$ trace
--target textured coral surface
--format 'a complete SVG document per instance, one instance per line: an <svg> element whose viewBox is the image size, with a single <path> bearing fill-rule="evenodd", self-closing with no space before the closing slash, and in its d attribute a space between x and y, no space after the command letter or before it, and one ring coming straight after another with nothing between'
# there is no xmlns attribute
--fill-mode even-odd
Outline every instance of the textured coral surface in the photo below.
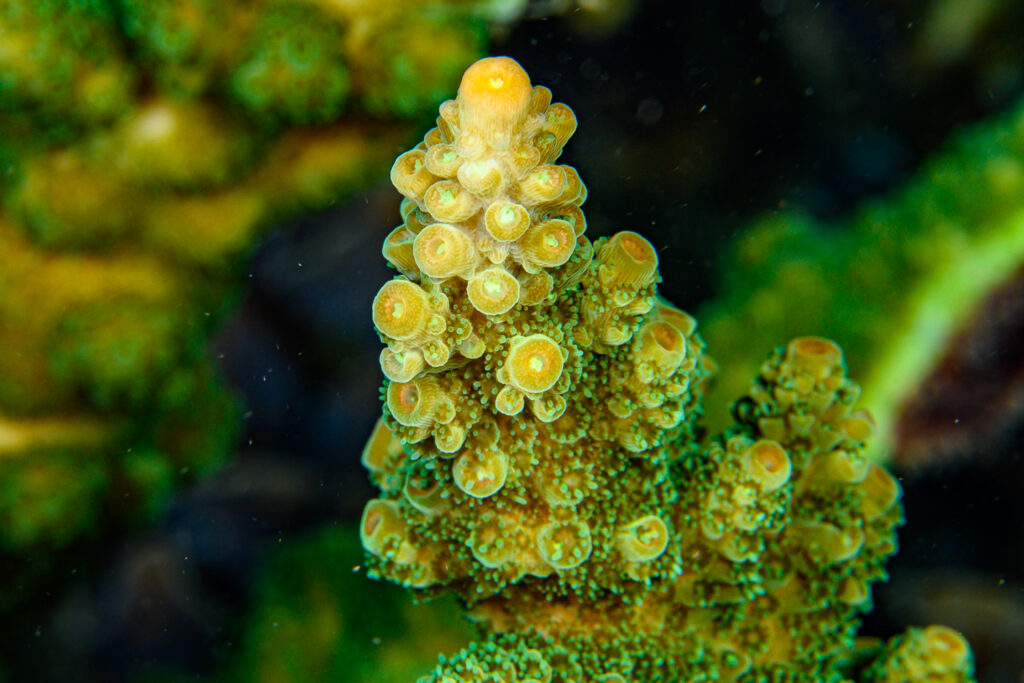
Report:
<svg viewBox="0 0 1024 683"><path fill-rule="evenodd" d="M150 519L173 489L224 458L238 429L237 410L206 358L206 342L221 314L237 300L240 263L268 224L298 209L325 205L376 177L408 135L411 120L427 112L482 49L486 20L502 3L485 8L463 1L343 3L267 0L256 2L77 0L18 0L0 5L0 302L0 550L23 553L66 547L98 521Z"/></svg>
<svg viewBox="0 0 1024 683"><path fill-rule="evenodd" d="M737 424L702 447L696 435L701 399L713 370L692 318L656 296L658 254L642 236L627 231L590 243L581 210L587 192L574 168L554 163L577 121L509 57L477 61L464 75L457 99L443 103L437 128L395 162L391 179L403 196L403 223L385 240L384 255L401 274L380 288L372 315L384 344L385 412L362 457L383 494L365 508L360 531L374 574L431 594L448 588L461 596L486 639L443 661L426 681L829 680L971 680L971 657L963 637L940 626L913 632L886 647L854 638L860 616L871 604L871 584L885 576L883 562L895 549L894 529L902 517L899 485L881 466L865 461L862 451L874 428L870 416L855 409L860 389L847 378L840 348L824 338L801 337L773 353L734 410Z"/></svg>

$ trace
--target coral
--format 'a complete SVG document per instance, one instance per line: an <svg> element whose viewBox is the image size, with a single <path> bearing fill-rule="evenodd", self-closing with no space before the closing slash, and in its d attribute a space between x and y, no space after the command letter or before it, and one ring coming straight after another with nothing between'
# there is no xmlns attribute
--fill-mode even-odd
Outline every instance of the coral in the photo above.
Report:
<svg viewBox="0 0 1024 683"><path fill-rule="evenodd" d="M211 325L201 313L222 290L202 291L189 270L139 249L121 249L111 253L54 252L39 247L8 223L0 221L0 244L8 261L0 277L0 314L6 323L0 330L0 376L0 496L0 546L11 552L39 546L63 547L98 517L109 493L124 498L132 510L145 509L158 493L167 493L190 470L201 472L220 459L234 437L234 402L211 374L201 340Z"/></svg>
<svg viewBox="0 0 1024 683"><path fill-rule="evenodd" d="M253 608L246 621L240 649L220 680L300 683L329 680L356 683L400 683L429 671L435 661L437 648L460 647L468 641L472 630L457 618L458 607L452 599L420 606L412 605L399 588L382 584L367 586L359 570L361 551L354 528L344 527L325 529L274 551L257 584Z"/></svg>
<svg viewBox="0 0 1024 683"><path fill-rule="evenodd" d="M38 561L10 566L43 566L41 555L67 546L102 523L138 523L152 516L175 488L217 465L230 450L238 428L237 407L207 358L207 341L216 324L238 299L240 264L267 225L299 210L323 206L376 178L441 91L447 91L484 46L487 20L507 9L501 2L482 7L467 1L344 3L280 0L254 2L77 0L14 1L0 6L0 168L0 253L0 473L0 549Z"/></svg>
<svg viewBox="0 0 1024 683"><path fill-rule="evenodd" d="M953 682L963 680L970 673L970 651L962 636L949 628L941 626L930 626L923 629L911 628L907 633L892 639L878 659L865 673L864 679L873 683L892 683L918 681L933 683Z"/></svg>
<svg viewBox="0 0 1024 683"><path fill-rule="evenodd" d="M124 57L117 40L114 8L102 0L41 0L37 2L6 2L0 9L0 19L5 29L0 39L0 112L22 120L31 120L61 137L76 129L110 122L129 107L138 75L135 69ZM5 135L4 146L23 142Z"/></svg>
<svg viewBox="0 0 1024 683"><path fill-rule="evenodd" d="M926 164L905 186L884 197L873 199L849 218L827 226L795 211L768 215L741 237L722 268L722 295L702 313L704 335L723 367L707 405L710 425L725 426L728 403L776 340L815 331L843 341L851 367L864 377L863 403L877 419L879 435L869 448L873 459L891 455L901 465L921 464L999 435L999 427L1019 416L1021 364L1019 352L998 352L998 348L1016 349L1014 316L1004 314L1018 306L1024 251L1024 103L1011 111L958 133L940 154Z"/></svg>
<svg viewBox="0 0 1024 683"><path fill-rule="evenodd" d="M380 289L372 312L383 343L384 413L362 456L383 496L366 505L360 530L371 573L431 595L453 591L462 598L485 639L445 659L421 682L538 681L840 680L854 666L897 680L919 662L965 681L971 678L967 645L955 633L931 627L924 645L915 634L867 663L853 640L860 616L871 605L871 584L885 577L884 560L896 550L894 530L902 518L899 485L885 469L863 457L874 423L856 407L860 389L847 377L840 347L820 337L800 337L774 352L735 407L736 424L701 447L697 438L702 398L714 368L692 318L657 296L657 252L642 236L628 231L590 243L581 209L587 192L574 168L554 164L576 124L575 116L508 57L482 59L466 71L456 99L441 104L438 126L395 162L391 179L403 196L403 224L385 241L384 256L402 273ZM939 653L942 645L961 647L960 659Z"/></svg>

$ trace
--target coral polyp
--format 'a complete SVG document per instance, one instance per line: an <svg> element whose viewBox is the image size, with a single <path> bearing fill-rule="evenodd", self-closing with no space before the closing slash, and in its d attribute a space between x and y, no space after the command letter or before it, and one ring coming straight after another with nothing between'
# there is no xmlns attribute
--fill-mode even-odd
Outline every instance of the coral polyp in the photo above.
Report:
<svg viewBox="0 0 1024 683"><path fill-rule="evenodd" d="M383 494L366 507L362 533L372 574L431 594L454 590L464 601L486 639L442 661L424 683L471 681L692 681L971 680L970 650L961 636L940 626L910 633L884 647L853 643L859 618L871 605L871 584L885 578L884 560L896 550L894 528L902 521L898 484L882 467L863 458L871 418L856 410L859 388L847 377L840 347L825 338L801 337L776 350L734 409L736 424L703 444L698 439L699 405L713 369L693 318L658 297L658 251L639 234L625 231L590 243L581 208L587 192L574 168L554 164L576 124L574 116L509 57L483 59L466 71L456 99L441 104L438 126L396 162L391 179L405 198L399 235L413 235L416 270L397 255L391 259L403 274L383 286L374 304L374 319L385 346L386 408L363 458Z"/></svg>

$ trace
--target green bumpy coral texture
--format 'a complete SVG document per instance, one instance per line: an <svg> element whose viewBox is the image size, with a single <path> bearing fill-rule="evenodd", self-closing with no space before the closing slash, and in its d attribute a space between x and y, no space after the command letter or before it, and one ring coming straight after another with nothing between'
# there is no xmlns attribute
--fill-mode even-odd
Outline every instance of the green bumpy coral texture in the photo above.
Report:
<svg viewBox="0 0 1024 683"><path fill-rule="evenodd" d="M885 578L884 562L896 549L895 529L902 520L899 485L883 467L864 458L874 423L858 406L860 388L848 378L840 347L821 337L800 337L773 352L734 406L735 423L702 446L697 437L702 401L713 367L691 317L657 297L657 252L640 234L625 232L590 243L581 207L587 192L574 168L553 163L576 126L575 116L509 58L488 58L469 67L456 99L443 103L437 127L394 163L391 180L403 195L403 223L386 239L383 254L401 274L383 286L374 301L373 319L384 344L385 412L362 456L382 494L365 507L360 531L371 573L429 595L453 591L463 599L483 639L442 660L420 683L550 683L678 681L912 681L923 672L948 681L972 681L970 650L961 635L937 626L902 637L866 655L855 639L860 617L871 605L872 584Z"/></svg>
<svg viewBox="0 0 1024 683"><path fill-rule="evenodd" d="M232 76L231 88L235 96L245 107L266 117L294 123L312 123L332 120L343 109L350 87L350 76L343 58L343 35L340 25L323 22L314 8L298 5L282 5L262 15L251 39L252 46L245 50L245 59Z"/></svg>
<svg viewBox="0 0 1024 683"><path fill-rule="evenodd" d="M480 54L485 38L485 21L501 7L461 1L347 3L273 0L246 2L90 0L13 0L0 6L0 250L0 501L0 549L44 567L45 554L64 548L103 524L139 523L153 517L176 488L218 465L233 447L240 411L208 359L208 338L239 298L240 266L265 227L287 215L334 201L376 179L439 92L453 87L462 69Z"/></svg>
<svg viewBox="0 0 1024 683"><path fill-rule="evenodd" d="M766 352L781 339L813 333L842 340L851 368L864 379L864 402L878 421L880 436L870 448L872 458L885 457L893 440L893 428L903 407L984 295L1015 274L1024 262L1024 101L1008 113L962 131L903 188L868 203L854 215L836 225L821 225L810 216L784 212L763 218L739 240L722 270L723 295L702 313L703 331L723 368L707 405L710 426L725 427L729 404Z"/></svg>
<svg viewBox="0 0 1024 683"><path fill-rule="evenodd" d="M130 106L137 76L136 68L124 60L114 21L114 8L102 0L40 0L36 2L5 2L0 9L0 22L5 27L0 39L0 116L9 116L38 125L37 131L60 138L88 127L110 122Z"/></svg>

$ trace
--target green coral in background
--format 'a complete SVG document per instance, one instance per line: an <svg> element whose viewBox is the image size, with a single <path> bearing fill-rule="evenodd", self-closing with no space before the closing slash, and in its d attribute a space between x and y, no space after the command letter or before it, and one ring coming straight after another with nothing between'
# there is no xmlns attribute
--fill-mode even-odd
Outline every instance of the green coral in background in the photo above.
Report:
<svg viewBox="0 0 1024 683"><path fill-rule="evenodd" d="M322 206L377 179L439 91L453 88L462 69L484 49L488 21L519 4L458 1L345 3L273 0L254 2L87 0L13 0L0 6L0 322L0 548L10 555L20 589L2 600L19 601L31 591L20 572L45 565L46 553L69 545L100 523L149 521L174 489L224 460L237 433L239 411L207 358L207 339L239 296L239 265L266 226L296 211Z"/></svg>
<svg viewBox="0 0 1024 683"><path fill-rule="evenodd" d="M714 427L726 424L728 402L758 367L763 353L785 338L814 331L842 340L852 370L864 378L863 400L878 422L880 437L870 451L876 459L896 447L894 430L901 412L987 295L1017 275L1024 262L1024 106L1023 102L1014 110L961 132L906 185L888 196L870 201L849 218L834 225L823 225L806 215L790 211L767 216L741 237L722 270L723 296L702 312L704 334L722 368L708 402L709 423Z"/></svg>
<svg viewBox="0 0 1024 683"><path fill-rule="evenodd" d="M89 127L108 123L131 107L138 76L136 68L125 59L114 16L115 7L104 0L39 0L39 2L4 2L0 8L0 23L5 28L0 35L0 120L6 127L12 118L45 140L66 138ZM3 147L13 144L24 144L25 140L4 134Z"/></svg>
<svg viewBox="0 0 1024 683"><path fill-rule="evenodd" d="M6 260L0 275L0 350L0 497L0 547L17 553L39 546L63 547L91 525L111 498L125 514L151 509L152 494L170 492L178 480L217 463L234 440L236 406L208 365L203 340L213 318L200 311L219 312L211 298L225 291L224 284L204 292L188 268L128 246L106 253L47 251L10 224L0 220L0 244Z"/></svg>
<svg viewBox="0 0 1024 683"><path fill-rule="evenodd" d="M462 647L471 637L472 627L460 617L454 598L414 606L402 589L384 584L367 585L361 566L362 556L357 529L331 527L273 553L258 583L253 610L246 622L240 651L234 654L229 669L216 680L238 683L312 683L320 681L344 681L348 683L404 683L428 671L436 662L436 652Z"/></svg>
<svg viewBox="0 0 1024 683"><path fill-rule="evenodd" d="M260 17L250 39L243 49L244 59L231 77L230 88L235 98L247 109L267 118L285 123L307 124L328 121L337 116L344 108L350 89L350 75L344 59L343 29L338 23L327 22L315 8L296 4L284 4L272 8Z"/></svg>

